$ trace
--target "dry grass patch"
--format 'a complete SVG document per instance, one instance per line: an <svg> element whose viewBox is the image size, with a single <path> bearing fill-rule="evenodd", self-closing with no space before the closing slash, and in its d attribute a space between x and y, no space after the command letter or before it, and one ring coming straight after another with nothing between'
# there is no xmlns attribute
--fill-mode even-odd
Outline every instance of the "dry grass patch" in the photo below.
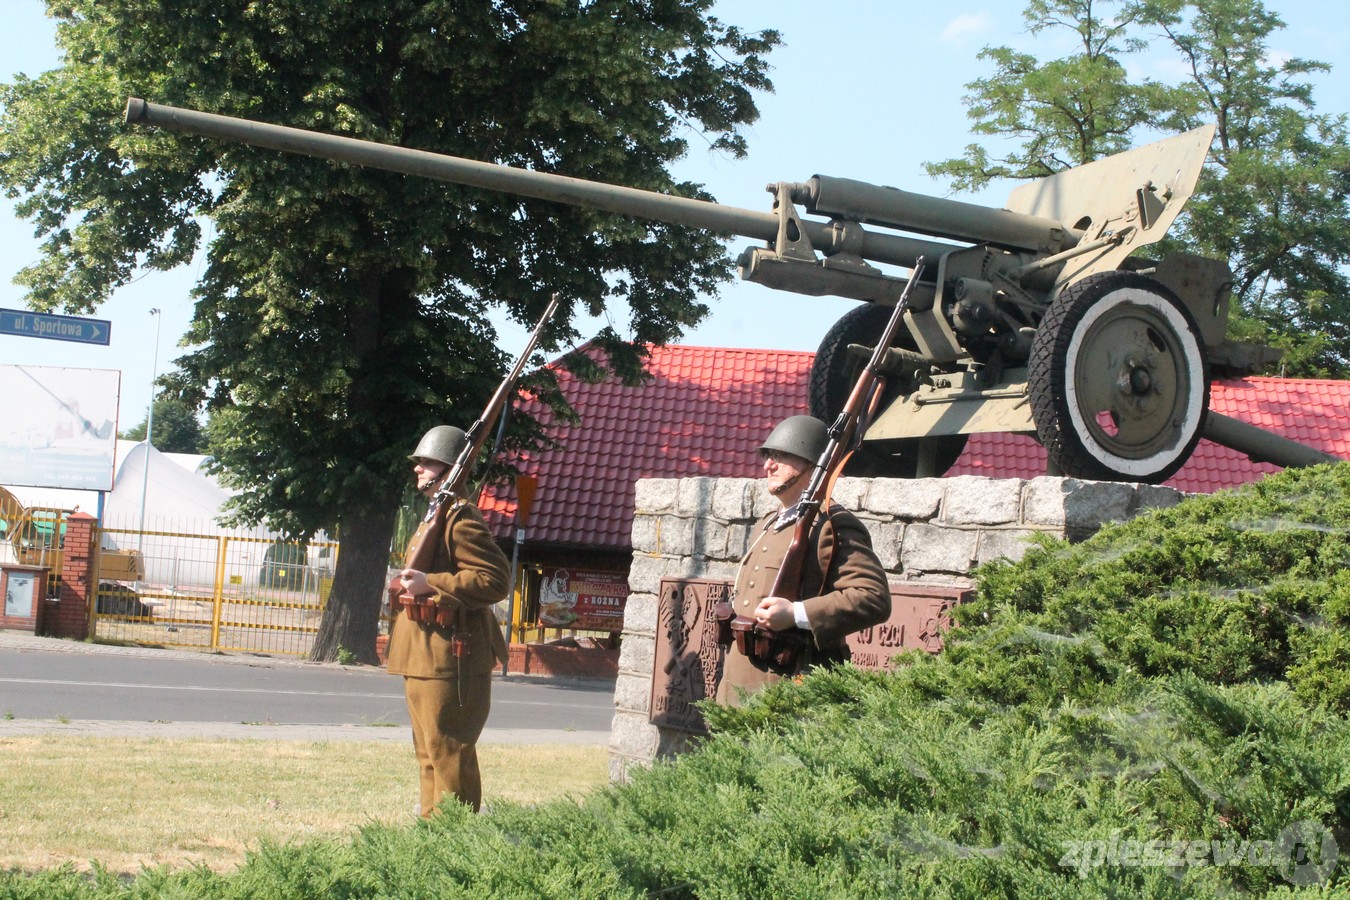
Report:
<svg viewBox="0 0 1350 900"><path fill-rule="evenodd" d="M399 742L321 742L236 740L107 738L43 735L0 739L0 869L32 872L69 862L84 870L95 860L112 872L133 873L144 867L204 865L217 871L235 868L264 839L278 843L349 837L368 822L413 822L417 791L412 747ZM484 745L480 749L486 805L502 801L530 803L583 794L608 781L607 756L603 747Z"/></svg>

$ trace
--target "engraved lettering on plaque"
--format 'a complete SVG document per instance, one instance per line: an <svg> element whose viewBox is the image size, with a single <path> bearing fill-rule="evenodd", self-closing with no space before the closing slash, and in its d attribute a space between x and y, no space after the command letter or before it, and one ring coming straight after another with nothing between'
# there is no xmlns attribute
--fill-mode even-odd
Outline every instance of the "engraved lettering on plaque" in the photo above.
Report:
<svg viewBox="0 0 1350 900"><path fill-rule="evenodd" d="M968 588L951 585L916 582L891 582L892 612L888 620L850 635L847 639L852 656L852 663L860 668L891 670L893 657L904 650L921 649L931 653L939 652L943 647L944 633L952 627L951 610L974 592Z"/></svg>

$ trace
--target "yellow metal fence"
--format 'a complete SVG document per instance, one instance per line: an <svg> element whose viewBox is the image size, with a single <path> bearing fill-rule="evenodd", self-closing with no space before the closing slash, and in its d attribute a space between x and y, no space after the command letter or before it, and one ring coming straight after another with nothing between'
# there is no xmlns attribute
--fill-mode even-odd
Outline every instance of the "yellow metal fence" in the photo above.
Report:
<svg viewBox="0 0 1350 900"><path fill-rule="evenodd" d="M228 532L208 523L192 523L164 530L146 531L105 522L99 531L100 571L95 600L94 635L100 640L191 649L308 656L317 633L330 590L338 551L337 543L312 542L306 546L246 532ZM556 641L568 636L609 643L610 634L549 626L540 622L538 596L539 570L525 566L518 574L511 641L524 643ZM48 548L44 563L59 571L61 547ZM498 617L503 620L507 605L503 600ZM381 632L388 624L382 616Z"/></svg>
<svg viewBox="0 0 1350 900"><path fill-rule="evenodd" d="M118 571L116 576L141 575L133 580L100 576L95 607L95 634L99 639L202 649L302 655L309 654L331 585L338 545L330 543L293 544L251 534L189 530L143 531L105 526L101 531L100 545L140 557L140 572Z"/></svg>

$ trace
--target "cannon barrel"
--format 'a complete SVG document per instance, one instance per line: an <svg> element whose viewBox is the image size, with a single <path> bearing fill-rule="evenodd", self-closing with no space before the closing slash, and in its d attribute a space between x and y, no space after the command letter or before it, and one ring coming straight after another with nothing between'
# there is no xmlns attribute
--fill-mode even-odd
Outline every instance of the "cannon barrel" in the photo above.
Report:
<svg viewBox="0 0 1350 900"><path fill-rule="evenodd" d="M853 179L816 175L803 184L794 185L793 199L812 213L834 216L853 221L976 243L985 243L1044 253L1054 253L1073 246L1081 240L1083 232L1071 229L1054 219L914 193L887 186L880 186Z"/></svg>
<svg viewBox="0 0 1350 900"><path fill-rule="evenodd" d="M177 132L221 139L516 195L774 242L779 233L780 219L775 213L755 211L645 190L477 161L468 159L148 102L134 97L128 100L125 117L128 124L146 124ZM855 227L848 235L849 250L869 260L910 268L919 256L935 258L952 249L952 245L898 235L870 233ZM828 256L845 241L837 224L803 220L801 224L814 248Z"/></svg>

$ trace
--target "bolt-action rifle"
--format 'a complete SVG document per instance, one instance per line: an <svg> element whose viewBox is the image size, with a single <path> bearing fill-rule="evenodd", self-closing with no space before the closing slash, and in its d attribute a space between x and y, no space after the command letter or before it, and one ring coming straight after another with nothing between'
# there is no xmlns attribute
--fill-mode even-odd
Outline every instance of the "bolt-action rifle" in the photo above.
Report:
<svg viewBox="0 0 1350 900"><path fill-rule="evenodd" d="M467 441L454 462L447 470L430 502L428 510L410 542L403 567L426 571L434 559L437 545L442 541L448 513L462 503L476 503L482 484L469 488L469 478L496 420L503 410L525 365L538 343L544 328L558 307L560 297L555 293L511 370L500 384L481 415L466 432ZM395 577L388 586L391 615L402 606L410 620L418 622L434 622L442 627L456 624L454 611L437 606L433 593L415 595L405 592L400 577ZM455 656L460 657L467 653L467 635L457 626L452 644Z"/></svg>
<svg viewBox="0 0 1350 900"><path fill-rule="evenodd" d="M860 442L884 388L888 352L900 329L910 296L923 271L924 259L920 256L915 262L909 279L894 308L887 325L861 372L843 409L829 427L826 447L816 461L807 485L796 505L794 535L769 595L795 601L801 599L801 583L807 557L813 551L812 530L822 507L827 511L833 487L849 457ZM715 611L723 645L732 643L758 667L783 675L796 673L803 664L803 654L812 644L811 632L798 628L776 631L760 626L751 617L736 615L730 602L722 602Z"/></svg>

